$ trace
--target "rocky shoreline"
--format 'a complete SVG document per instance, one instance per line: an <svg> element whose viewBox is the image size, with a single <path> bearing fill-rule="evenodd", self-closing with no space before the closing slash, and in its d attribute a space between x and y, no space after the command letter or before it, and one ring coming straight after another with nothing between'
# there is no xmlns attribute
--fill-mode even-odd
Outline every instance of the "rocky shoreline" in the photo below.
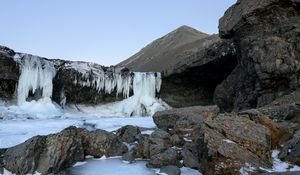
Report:
<svg viewBox="0 0 300 175"><path fill-rule="evenodd" d="M249 110L238 114L234 113L221 113L217 106L197 106L193 107L173 109L156 113L153 117L153 119L157 127L151 134L141 134L141 127L128 125L121 128L114 132L109 132L99 129L92 131L71 126L56 134L52 134L45 136L36 136L19 145L9 148L0 150L1 154L0 161L1 168L17 174L29 174L37 172L44 174L54 173L58 173L71 167L77 162L85 160L85 156L91 156L95 158L121 156L123 160L129 163L133 163L138 159L148 159L147 168L173 169L169 171L180 172L179 168L183 166L196 169L205 174L239 174L242 170L251 174L255 174L266 173L272 169L273 162L272 151L277 150L281 150L278 157L283 160L291 163L290 167L291 171L293 168L292 164L300 165L299 158L299 122L294 123L292 119L286 126L296 126L296 131L293 132L291 128L287 128L281 123L276 123L271 120L269 116L256 111ZM247 170L247 166L252 168Z"/></svg>

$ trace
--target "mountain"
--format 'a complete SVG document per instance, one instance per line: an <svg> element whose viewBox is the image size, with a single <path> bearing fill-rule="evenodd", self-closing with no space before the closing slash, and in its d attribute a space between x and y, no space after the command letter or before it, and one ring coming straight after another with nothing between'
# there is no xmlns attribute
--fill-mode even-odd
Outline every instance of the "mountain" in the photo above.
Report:
<svg viewBox="0 0 300 175"><path fill-rule="evenodd" d="M203 42L209 35L196 30L188 26L184 25L162 37L156 40L151 43L134 55L126 60L118 64L117 66L121 66L126 67L133 71L142 71L165 72L170 72L173 66L180 62L183 58L181 54L188 50L193 50L197 47L199 42Z"/></svg>

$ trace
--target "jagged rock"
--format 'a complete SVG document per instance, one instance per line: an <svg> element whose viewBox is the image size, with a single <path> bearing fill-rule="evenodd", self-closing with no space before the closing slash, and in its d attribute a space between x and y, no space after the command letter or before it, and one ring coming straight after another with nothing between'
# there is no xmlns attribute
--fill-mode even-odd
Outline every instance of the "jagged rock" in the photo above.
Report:
<svg viewBox="0 0 300 175"><path fill-rule="evenodd" d="M140 137L141 133L140 129L138 128L140 127L129 125L127 125L117 130L116 135L124 142L131 143L135 141Z"/></svg>
<svg viewBox="0 0 300 175"><path fill-rule="evenodd" d="M284 144L284 146L279 155L279 158L285 161L287 161L293 164L296 164L300 166L300 130L298 130L294 135L294 137L290 140Z"/></svg>
<svg viewBox="0 0 300 175"><path fill-rule="evenodd" d="M150 145L149 141L149 137L142 137L142 139L140 139L136 147L137 152L137 156L138 158L149 159L150 157L150 150L149 152L150 148L149 150Z"/></svg>
<svg viewBox="0 0 300 175"><path fill-rule="evenodd" d="M84 146L84 151L86 155L90 155L96 157L101 157L104 155L107 157L116 156L120 156L124 153L127 152L127 147L122 142L115 134L102 130L98 129L94 131L90 132L82 128L80 133L79 133L82 138L83 148Z"/></svg>
<svg viewBox="0 0 300 175"><path fill-rule="evenodd" d="M172 165L167 165L169 166L165 166L161 167L159 173L163 173L169 175L179 175L181 174L181 170L176 166Z"/></svg>
<svg viewBox="0 0 300 175"><path fill-rule="evenodd" d="M173 109L158 112L154 114L153 119L158 128L167 129L165 128L170 128L172 129L177 127L182 128L191 128L196 125L203 123L203 119L209 117L213 117L217 115L219 111L218 107L216 106L194 106L196 107L192 107Z"/></svg>
<svg viewBox="0 0 300 175"><path fill-rule="evenodd" d="M204 166L208 166L209 159L208 154L207 145L204 141L204 133L198 133L197 139L196 139L192 142L186 142L183 148L182 152L183 162L184 166L191 167L189 168L202 169L202 170L206 167Z"/></svg>
<svg viewBox="0 0 300 175"><path fill-rule="evenodd" d="M237 143L243 147L249 150L260 157L262 161L266 162L270 162L271 158L270 152L271 148L271 134L269 130L262 125L258 124L251 120L243 117L235 116L219 116L213 119L209 119L204 122L211 128L222 134L227 138L232 141Z"/></svg>
<svg viewBox="0 0 300 175"><path fill-rule="evenodd" d="M284 1L276 0L238 0L237 3L227 10L225 14L220 20L219 29L221 38L229 38L234 40L234 44L238 54L238 65L225 81L218 86L215 91L214 100L222 111L230 111L233 109L237 111L263 106L282 96L290 93L299 87L300 53L300 39L299 35L300 27L299 1L295 0L288 0Z"/></svg>
<svg viewBox="0 0 300 175"><path fill-rule="evenodd" d="M158 168L169 165L175 165L179 167L183 167L178 159L179 156L176 150L172 148L170 148L165 151L161 153L151 156L149 162L146 166L149 168Z"/></svg>
<svg viewBox="0 0 300 175"><path fill-rule="evenodd" d="M295 171L293 172L278 172L266 173L262 173L258 175L299 175L300 173L300 171Z"/></svg>

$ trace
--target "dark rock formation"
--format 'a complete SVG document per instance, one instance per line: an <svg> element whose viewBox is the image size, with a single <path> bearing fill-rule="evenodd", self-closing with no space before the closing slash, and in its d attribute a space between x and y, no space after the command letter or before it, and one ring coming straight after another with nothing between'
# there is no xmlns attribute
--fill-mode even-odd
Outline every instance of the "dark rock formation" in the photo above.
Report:
<svg viewBox="0 0 300 175"><path fill-rule="evenodd" d="M15 93L19 76L19 67L17 63L13 60L14 51L6 47L0 46L0 98L9 100L12 99Z"/></svg>
<svg viewBox="0 0 300 175"><path fill-rule="evenodd" d="M215 102L221 109L226 111L247 109L251 108L260 107L269 103L277 98L290 93L299 87L300 51L300 9L300 2L297 0L288 0L284 1L278 0L262 0L258 1L248 0L238 0L238 2L226 11L225 15L221 18L219 28L221 38L228 38L233 39L238 55L238 65L225 81L216 88L214 98Z"/></svg>

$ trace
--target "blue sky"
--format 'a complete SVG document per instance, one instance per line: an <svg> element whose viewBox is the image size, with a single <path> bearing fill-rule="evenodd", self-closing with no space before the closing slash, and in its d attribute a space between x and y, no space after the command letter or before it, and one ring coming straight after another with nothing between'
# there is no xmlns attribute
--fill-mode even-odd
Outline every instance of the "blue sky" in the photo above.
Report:
<svg viewBox="0 0 300 175"><path fill-rule="evenodd" d="M187 25L206 33L218 33L218 20L224 13L227 8L236 2L236 0L126 0L2 0L0 14L1 18L0 41L0 45L5 45L19 52L29 53L50 58L59 58L63 59L91 61L106 65L113 65L131 56L152 41L168 33L182 25Z"/></svg>

